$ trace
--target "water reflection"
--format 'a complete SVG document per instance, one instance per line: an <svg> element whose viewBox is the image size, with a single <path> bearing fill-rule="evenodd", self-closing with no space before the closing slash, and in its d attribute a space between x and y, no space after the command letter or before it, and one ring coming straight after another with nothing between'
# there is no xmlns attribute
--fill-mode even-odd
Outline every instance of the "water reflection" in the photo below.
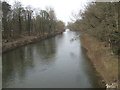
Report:
<svg viewBox="0 0 120 90"><path fill-rule="evenodd" d="M34 53L39 53L38 57L39 55L39 59L40 57L43 61L41 62L46 62L44 61L47 60L49 58L55 57L54 56L56 52L55 48L56 50L55 39L56 38L53 38L48 40L43 41L34 47L36 47L36 50L35 48ZM50 61L51 61L51 60L50 59ZM48 62L49 62L49 61L48 60ZM45 60L44 60L44 59L45 59Z"/></svg>
<svg viewBox="0 0 120 90"><path fill-rule="evenodd" d="M22 49L18 49L6 54L7 55L3 55L3 87L6 87L8 83L9 84L11 81L15 81L16 79L20 80L24 80L26 76L27 71L31 70L34 66L33 63L33 59L32 48L28 48L27 50L23 48Z"/></svg>
<svg viewBox="0 0 120 90"><path fill-rule="evenodd" d="M25 88L27 87L32 88L74 88L98 87L98 85L97 80L98 80L93 68L92 67L86 57L81 47L80 40L78 39L71 43L70 40L71 38L76 36L78 34L77 33L67 30L66 32L61 35L59 35L54 38L48 39L35 44L28 45L24 47L17 49L7 53L3 54L3 87L10 87L15 88L13 87L22 88L20 87Z"/></svg>
<svg viewBox="0 0 120 90"><path fill-rule="evenodd" d="M29 73L34 67L35 63L36 65L38 60L39 61L41 62L37 63L43 67L43 65L47 65L53 62L55 60L51 57L54 57L55 53L55 38L52 38L52 39L44 41L41 41L43 42L36 44L38 45L33 44L35 45L29 45L13 51L6 53L5 54L4 56L3 54L3 87L7 87L10 86L10 82L15 83L16 79L19 81L24 81ZM47 69L43 68L42 67L42 71Z"/></svg>

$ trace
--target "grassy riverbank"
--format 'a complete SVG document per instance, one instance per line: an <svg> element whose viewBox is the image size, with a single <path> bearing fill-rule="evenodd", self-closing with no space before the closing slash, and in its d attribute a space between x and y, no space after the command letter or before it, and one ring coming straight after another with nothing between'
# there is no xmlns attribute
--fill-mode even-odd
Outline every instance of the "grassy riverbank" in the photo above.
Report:
<svg viewBox="0 0 120 90"><path fill-rule="evenodd" d="M83 35L82 37L81 35L82 46L87 50L87 54L89 58L93 64L96 70L100 75L103 79L103 81L107 84L117 83L118 79L118 56L114 55L111 50L110 47L106 46L106 43L105 42L101 42L92 37L88 35Z"/></svg>
<svg viewBox="0 0 120 90"><path fill-rule="evenodd" d="M41 35L35 36L23 36L17 39L5 42L3 40L2 45L2 53L3 53L16 48L22 46L33 43L43 40L48 38L53 37L59 34L63 34L61 33L65 31L64 30L59 32L48 34L47 34L40 36Z"/></svg>

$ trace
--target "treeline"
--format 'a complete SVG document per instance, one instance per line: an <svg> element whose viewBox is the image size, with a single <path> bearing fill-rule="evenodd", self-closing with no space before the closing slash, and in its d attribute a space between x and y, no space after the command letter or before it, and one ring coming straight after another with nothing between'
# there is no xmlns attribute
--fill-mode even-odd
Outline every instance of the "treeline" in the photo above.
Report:
<svg viewBox="0 0 120 90"><path fill-rule="evenodd" d="M74 30L81 31L83 34L86 33L93 36L99 40L109 43L107 44L110 46L114 53L119 54L120 56L120 28L119 24L120 16L120 2L95 2L93 3L89 3L85 10L86 11L79 11L78 17L80 17L74 22L69 22L68 24L68 28L72 30Z"/></svg>
<svg viewBox="0 0 120 90"><path fill-rule="evenodd" d="M60 31L64 30L65 27L64 22L57 20L55 13L53 8L49 7L45 9L47 10L34 9L30 6L24 7L23 6L21 3L21 2L16 1L12 7L8 2L4 1L0 3L2 3L2 10L3 14L2 21L2 36L3 40L7 40L19 38L23 36L29 36L33 35L38 36L36 35L41 36L42 36L50 34L53 34Z"/></svg>

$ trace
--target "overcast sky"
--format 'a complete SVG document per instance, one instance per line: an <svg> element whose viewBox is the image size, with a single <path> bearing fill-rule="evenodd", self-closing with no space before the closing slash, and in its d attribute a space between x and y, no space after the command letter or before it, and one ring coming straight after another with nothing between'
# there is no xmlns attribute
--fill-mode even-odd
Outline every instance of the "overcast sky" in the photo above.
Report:
<svg viewBox="0 0 120 90"><path fill-rule="evenodd" d="M71 14L72 12L76 13L81 9L82 10L85 4L89 1L91 0L18 0L16 1L20 1L24 6L30 5L34 8L37 8L44 9L48 6L50 6L54 8L56 15L58 19L64 21L66 23L71 20L71 18L70 20ZM12 3L16 0L6 0L11 4L14 4Z"/></svg>

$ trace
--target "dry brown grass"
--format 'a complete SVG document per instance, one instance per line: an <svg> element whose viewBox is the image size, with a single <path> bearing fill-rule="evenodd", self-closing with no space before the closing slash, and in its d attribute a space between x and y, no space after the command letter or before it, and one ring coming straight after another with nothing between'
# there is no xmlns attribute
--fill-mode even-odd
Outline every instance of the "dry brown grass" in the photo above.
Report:
<svg viewBox="0 0 120 90"><path fill-rule="evenodd" d="M116 80L118 80L118 59L116 55L112 54L111 49L110 51L110 47L107 46L106 48L105 45L106 43L105 42L101 42L92 37L88 35L85 35L81 37L81 39L83 47L87 49L87 54L90 59L92 62L95 68L100 75L104 79L106 83L111 83L115 81Z"/></svg>

